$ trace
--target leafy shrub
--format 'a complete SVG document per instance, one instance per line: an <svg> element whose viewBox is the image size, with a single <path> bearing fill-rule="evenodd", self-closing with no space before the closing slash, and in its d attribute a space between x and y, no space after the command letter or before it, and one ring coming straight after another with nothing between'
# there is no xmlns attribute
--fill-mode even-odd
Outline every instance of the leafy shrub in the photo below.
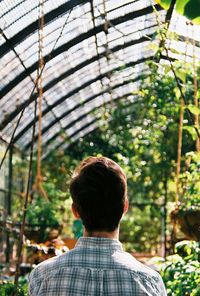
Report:
<svg viewBox="0 0 200 296"><path fill-rule="evenodd" d="M183 296L181 295L190 296L200 296L200 243L193 241L182 241L176 244L176 254L168 257L162 269L161 273L167 289L167 295L172 296Z"/></svg>

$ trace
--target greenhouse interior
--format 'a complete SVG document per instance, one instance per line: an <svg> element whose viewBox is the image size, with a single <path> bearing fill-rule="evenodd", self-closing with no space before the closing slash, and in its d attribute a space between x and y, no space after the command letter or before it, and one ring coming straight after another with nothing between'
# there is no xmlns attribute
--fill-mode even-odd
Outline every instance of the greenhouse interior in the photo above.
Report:
<svg viewBox="0 0 200 296"><path fill-rule="evenodd" d="M33 295L95 295L159 295L200 296L200 290L200 100L200 0L64 0L1 0L0 5L0 25L1 29L0 48L1 67L0 106L0 296ZM37 265L50 258L70 254L81 237L85 235L83 220L73 215L71 208L70 183L75 169L82 160L90 156L110 158L121 166L126 175L129 206L128 212L121 219L119 237L125 251L140 262L160 274L166 289L166 293L110 293L74 293L56 291L52 294L33 293L29 291L30 274Z"/></svg>

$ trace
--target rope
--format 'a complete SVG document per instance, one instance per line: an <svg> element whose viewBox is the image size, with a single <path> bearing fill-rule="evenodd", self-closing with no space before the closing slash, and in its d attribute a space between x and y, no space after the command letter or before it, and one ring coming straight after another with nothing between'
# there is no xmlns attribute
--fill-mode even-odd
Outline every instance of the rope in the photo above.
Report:
<svg viewBox="0 0 200 296"><path fill-rule="evenodd" d="M195 46L194 31L194 27L192 22L189 23L193 26L192 31L192 36L193 54L193 65L194 77L193 75L194 83L194 105L197 109L198 107L198 102L197 91L198 87L197 82L196 63L195 50ZM197 129L199 128L199 116L200 115L196 114L194 116L194 123ZM198 153L200 150L200 138L198 137L197 136L196 143L196 149Z"/></svg>
<svg viewBox="0 0 200 296"><path fill-rule="evenodd" d="M43 180L42 175L41 168L41 164L42 144L42 104L43 96L42 75L42 71L44 66L43 51L43 42L44 36L43 38L44 24L44 0L40 0L39 3L39 29L38 33L39 39L38 46L39 44L38 53L38 58L39 62L37 76L38 77L37 81L38 101L38 144L37 149L38 147L37 162L37 167L36 184L36 188L43 197L48 200L47 194L46 193L43 187L42 180Z"/></svg>

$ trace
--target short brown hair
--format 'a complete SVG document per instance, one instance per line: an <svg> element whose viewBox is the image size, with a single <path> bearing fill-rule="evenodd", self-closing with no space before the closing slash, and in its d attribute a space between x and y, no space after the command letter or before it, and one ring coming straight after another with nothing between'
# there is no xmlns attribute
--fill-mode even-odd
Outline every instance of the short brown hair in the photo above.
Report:
<svg viewBox="0 0 200 296"><path fill-rule="evenodd" d="M87 231L106 231L110 232L116 229L123 214L125 198L127 193L127 186L125 174L122 169L117 163L110 159L105 157L89 157L81 162L74 172L70 185L70 191L73 201Z"/></svg>

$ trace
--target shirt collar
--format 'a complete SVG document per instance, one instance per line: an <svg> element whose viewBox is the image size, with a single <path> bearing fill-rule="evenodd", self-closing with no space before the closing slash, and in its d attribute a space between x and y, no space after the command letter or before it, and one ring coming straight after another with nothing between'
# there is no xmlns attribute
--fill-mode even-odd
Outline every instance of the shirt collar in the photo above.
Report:
<svg viewBox="0 0 200 296"><path fill-rule="evenodd" d="M100 237L83 237L79 238L76 244L76 247L94 248L98 248L97 247L101 249L103 248L109 250L109 249L112 250L121 251L123 250L122 245L117 239L104 238Z"/></svg>

